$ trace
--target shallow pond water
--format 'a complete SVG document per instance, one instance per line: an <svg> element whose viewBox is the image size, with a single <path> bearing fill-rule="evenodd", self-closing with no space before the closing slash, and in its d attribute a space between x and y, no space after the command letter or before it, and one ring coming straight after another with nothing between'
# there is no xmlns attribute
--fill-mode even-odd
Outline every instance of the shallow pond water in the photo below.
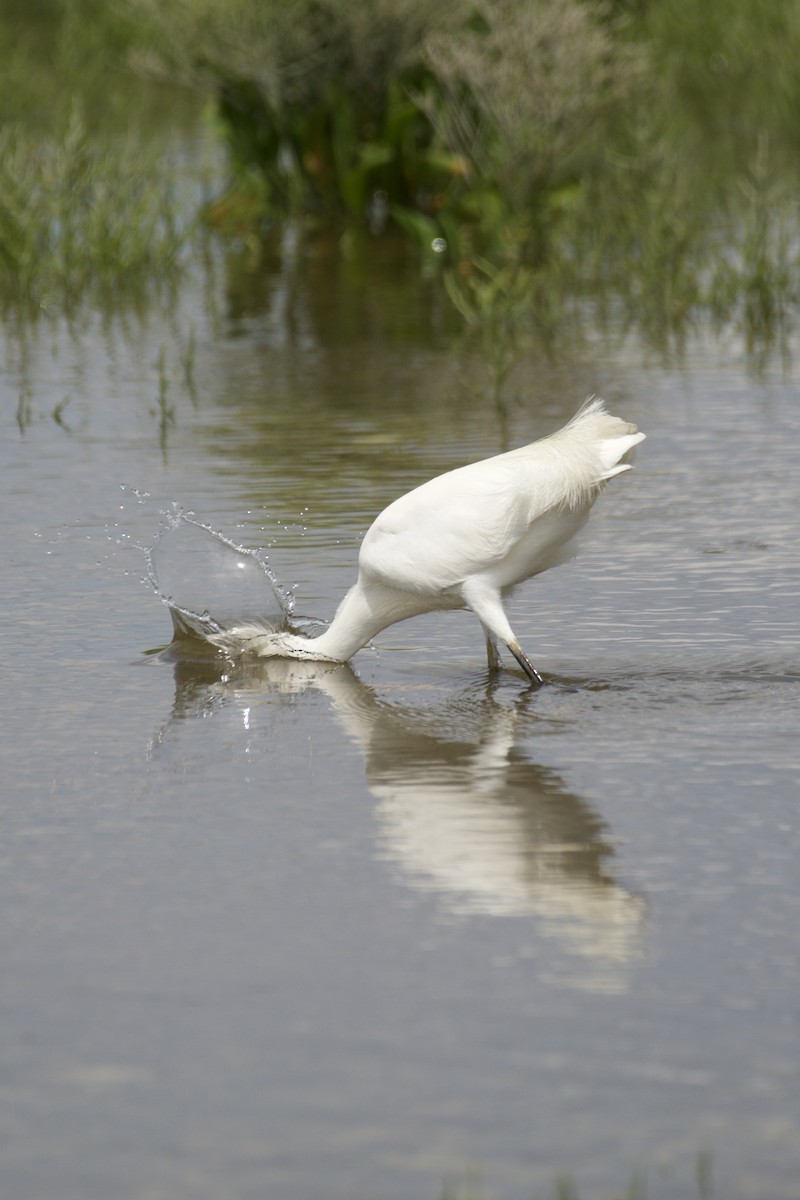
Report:
<svg viewBox="0 0 800 1200"><path fill-rule="evenodd" d="M87 325L76 338L56 324L5 346L0 451L3 532L0 1111L2 1193L18 1200L305 1200L546 1195L567 1175L581 1197L605 1197L646 1176L648 1197L795 1200L800 1172L799 599L798 375L785 365L753 378L736 338L689 346L679 365L664 365L633 340L592 338L551 358L524 362L506 426L511 445L553 430L592 391L648 432L633 472L611 484L597 505L578 559L520 589L511 622L550 686L532 695L516 668L488 680L479 625L468 613L426 617L386 631L348 667L238 663L158 652L171 637L169 615L146 582L145 551L175 504L247 547L262 547L300 614L329 618L353 575L360 534L387 501L435 473L504 448L503 423L485 397L480 366L459 353L447 304L411 270L379 275L328 253L285 248L275 265L242 288L232 277L186 287L172 314L122 326ZM159 407L159 354L163 347L171 414Z"/></svg>

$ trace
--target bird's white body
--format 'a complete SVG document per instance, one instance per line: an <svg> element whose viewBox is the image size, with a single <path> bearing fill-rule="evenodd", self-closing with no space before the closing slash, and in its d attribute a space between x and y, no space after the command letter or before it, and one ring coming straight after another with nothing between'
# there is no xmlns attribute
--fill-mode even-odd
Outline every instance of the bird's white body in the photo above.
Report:
<svg viewBox="0 0 800 1200"><path fill-rule="evenodd" d="M490 666L497 663L496 642L505 643L535 684L542 681L521 650L505 615L502 599L515 585L570 558L572 541L587 520L592 505L607 480L630 468L630 452L646 436L633 425L608 414L601 399L590 399L564 428L534 443L448 472L427 482L391 503L376 519L364 537L360 550L358 580L344 598L329 628L316 639L285 633L265 634L262 630L232 629L225 638L258 655L346 661L386 626L429 611L469 608L479 617L486 635Z"/></svg>

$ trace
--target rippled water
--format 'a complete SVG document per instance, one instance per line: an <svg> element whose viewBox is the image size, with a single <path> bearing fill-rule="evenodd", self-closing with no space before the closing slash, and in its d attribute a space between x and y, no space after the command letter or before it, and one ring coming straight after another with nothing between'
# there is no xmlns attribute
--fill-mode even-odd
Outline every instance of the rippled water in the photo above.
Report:
<svg viewBox="0 0 800 1200"><path fill-rule="evenodd" d="M378 275L316 249L265 274L187 290L173 314L122 330L44 331L21 351L9 335L0 387L5 432L0 444L3 621L0 1076L3 1194L21 1200L436 1197L441 1195L546 1196L565 1173L582 1197L604 1197L646 1174L648 1197L796 1198L800 1173L798 787L798 377L784 365L754 378L736 339L693 345L682 362L665 366L635 342L597 338L521 365L508 425L513 445L554 429L593 390L648 433L634 472L612 483L594 511L580 558L523 588L511 605L515 631L552 686L531 694L517 669L488 680L480 628L470 614L431 615L387 631L349 666L320 669L293 662L231 665L203 654L163 654L171 622L148 582L145 551L175 503L243 547L262 548L300 615L329 618L352 577L360 534L389 499L439 471L503 448L502 422L481 391L481 366L459 354L447 305L411 268ZM159 427L157 358L164 346L175 420ZM180 370L191 328L198 348L190 390Z"/></svg>

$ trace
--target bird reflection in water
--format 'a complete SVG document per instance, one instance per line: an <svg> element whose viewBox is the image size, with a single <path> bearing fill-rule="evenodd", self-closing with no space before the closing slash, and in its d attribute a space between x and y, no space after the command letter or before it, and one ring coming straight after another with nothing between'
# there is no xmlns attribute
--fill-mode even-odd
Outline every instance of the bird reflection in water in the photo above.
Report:
<svg viewBox="0 0 800 1200"><path fill-rule="evenodd" d="M176 695L172 716L154 740L153 751L180 724L195 717L232 718L249 740L276 698L296 704L304 691L324 692L339 723L362 752L368 789L376 801L377 842L379 855L393 864L402 883L436 895L444 911L454 916L536 917L541 930L585 963L579 983L613 990L625 985L621 967L642 955L648 903L616 881L611 868L614 852L598 812L568 788L555 770L531 761L519 744L536 715L524 693L504 703L490 687L485 694L416 707L387 701L357 678L349 666L274 659L221 668L219 660L175 663Z"/></svg>

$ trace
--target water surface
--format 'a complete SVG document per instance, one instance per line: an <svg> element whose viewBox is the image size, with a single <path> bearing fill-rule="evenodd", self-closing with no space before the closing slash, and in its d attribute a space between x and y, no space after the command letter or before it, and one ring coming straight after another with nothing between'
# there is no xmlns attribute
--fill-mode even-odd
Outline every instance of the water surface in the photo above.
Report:
<svg viewBox="0 0 800 1200"><path fill-rule="evenodd" d="M782 364L754 378L736 336L693 343L681 362L663 363L634 341L600 337L521 363L505 426L487 398L480 366L463 354L446 300L409 268L378 275L323 248L279 247L271 270L186 288L170 317L88 329L76 340L57 324L20 346L10 335L0 376L3 567L0 1104L3 1193L19 1200L438 1197L446 1184L493 1198L545 1196L566 1172L582 1197L605 1197L645 1172L648 1196L794 1200L800 1175L798 789L798 374ZM514 630L552 685L533 695L516 668L489 680L478 623L467 613L425 617L387 631L349 666L314 669L299 663L228 664L208 657L153 654L171 638L169 615L146 582L145 550L175 503L244 547L260 547L301 614L329 618L353 575L359 538L376 512L398 494L438 472L551 431L592 391L647 432L634 472L612 483L596 507L580 558L521 589L511 605ZM164 346L175 419L159 421L157 360ZM193 328L197 349L190 389L180 363Z"/></svg>

